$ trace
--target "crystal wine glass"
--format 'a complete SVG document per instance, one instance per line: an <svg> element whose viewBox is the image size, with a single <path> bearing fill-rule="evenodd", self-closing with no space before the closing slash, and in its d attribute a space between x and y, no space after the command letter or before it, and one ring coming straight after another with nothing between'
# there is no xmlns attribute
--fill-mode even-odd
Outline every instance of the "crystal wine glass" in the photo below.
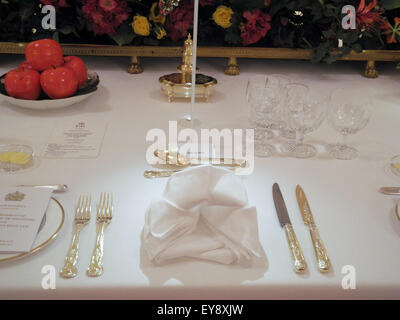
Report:
<svg viewBox="0 0 400 320"><path fill-rule="evenodd" d="M246 91L246 95L248 106L250 126L254 128L255 146L255 155L263 157L272 155L274 151L274 147L265 142L273 136L271 130L279 126L279 109L282 92L281 82L278 77L261 75L256 75L249 79Z"/></svg>
<svg viewBox="0 0 400 320"><path fill-rule="evenodd" d="M284 106L285 102L285 95L286 89L288 84L292 82L288 76L280 74L272 74L268 76L270 80L268 83L271 89L278 88L276 92L280 92L276 100L277 101L276 112L275 122L271 126L273 130L279 130L281 135L285 136L287 130L285 130L286 127Z"/></svg>
<svg viewBox="0 0 400 320"><path fill-rule="evenodd" d="M298 83L291 83L287 85L287 96L285 108L286 112L287 125L288 129L296 132L296 143L287 143L286 150L291 156L299 158L308 158L316 156L316 148L312 145L303 143L304 135L316 130L320 126L324 119L326 111L327 98L318 93L310 94L309 89L306 85Z"/></svg>
<svg viewBox="0 0 400 320"><path fill-rule="evenodd" d="M343 137L343 142L331 146L329 152L334 158L344 160L350 160L356 158L358 154L358 150L355 148L347 145L346 141L349 134L355 134L366 126L370 118L371 112L370 104L366 97L356 94L353 90L347 89L338 89L332 93L332 104L329 109L328 116L328 121L333 128L341 133Z"/></svg>

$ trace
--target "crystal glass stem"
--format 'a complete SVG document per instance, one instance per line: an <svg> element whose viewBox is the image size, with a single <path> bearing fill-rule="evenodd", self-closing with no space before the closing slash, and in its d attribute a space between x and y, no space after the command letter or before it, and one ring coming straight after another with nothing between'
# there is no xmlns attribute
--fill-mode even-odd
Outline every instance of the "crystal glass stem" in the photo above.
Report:
<svg viewBox="0 0 400 320"><path fill-rule="evenodd" d="M343 145L346 146L347 146L347 140L348 134L344 132L342 132L343 141Z"/></svg>
<svg viewBox="0 0 400 320"><path fill-rule="evenodd" d="M300 129L298 132L297 130L296 137L296 144L300 145L303 144L304 138L304 134Z"/></svg>

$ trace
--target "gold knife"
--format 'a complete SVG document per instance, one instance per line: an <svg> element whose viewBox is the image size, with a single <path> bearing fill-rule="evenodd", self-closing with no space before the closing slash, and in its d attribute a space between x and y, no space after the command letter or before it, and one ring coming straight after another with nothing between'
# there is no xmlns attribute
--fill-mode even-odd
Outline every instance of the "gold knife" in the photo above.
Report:
<svg viewBox="0 0 400 320"><path fill-rule="evenodd" d="M302 218L306 226L308 226L310 233L314 249L318 264L319 272L328 272L330 268L331 264L325 248L314 221L314 219L310 208L305 194L303 190L300 185L297 185L296 190L296 195L298 203Z"/></svg>

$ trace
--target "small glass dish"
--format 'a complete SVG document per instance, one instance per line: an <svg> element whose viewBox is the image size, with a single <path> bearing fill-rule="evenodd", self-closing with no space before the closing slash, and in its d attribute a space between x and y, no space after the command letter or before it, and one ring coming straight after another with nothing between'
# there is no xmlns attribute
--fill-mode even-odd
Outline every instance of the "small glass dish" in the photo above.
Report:
<svg viewBox="0 0 400 320"><path fill-rule="evenodd" d="M397 175L400 176L400 155L395 155L397 156L392 157L390 165L392 172Z"/></svg>
<svg viewBox="0 0 400 320"><path fill-rule="evenodd" d="M33 156L34 156L32 147L27 145L17 144L0 144L0 170L11 173L21 170L30 168L33 164Z"/></svg>

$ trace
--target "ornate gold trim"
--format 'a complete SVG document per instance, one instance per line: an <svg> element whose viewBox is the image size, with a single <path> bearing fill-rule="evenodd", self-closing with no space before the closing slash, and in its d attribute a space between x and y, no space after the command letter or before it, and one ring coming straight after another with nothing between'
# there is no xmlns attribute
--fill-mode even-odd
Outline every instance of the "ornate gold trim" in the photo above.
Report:
<svg viewBox="0 0 400 320"><path fill-rule="evenodd" d="M76 54L94 56L113 56L158 57L181 57L183 52L183 47L134 46L122 46L87 44L62 44L64 52L69 55ZM311 49L274 48L259 48L253 47L249 48L235 47L198 47L197 54L200 57L240 58L282 59L310 59ZM360 53L353 52L338 60L361 61L400 61L400 50L364 50ZM24 54L26 43L0 42L0 53L17 54Z"/></svg>
<svg viewBox="0 0 400 320"><path fill-rule="evenodd" d="M369 60L368 59L365 71L363 75L364 77L369 78L377 78L379 74L378 73L375 66L375 61Z"/></svg>
<svg viewBox="0 0 400 320"><path fill-rule="evenodd" d="M289 222L283 226L285 227L284 228L285 232L293 263L294 269L296 273L303 273L305 272L307 268L307 264L301 248L300 244L297 239L296 235L292 226Z"/></svg>
<svg viewBox="0 0 400 320"><path fill-rule="evenodd" d="M87 44L63 44L62 46L65 54L70 55L105 56L124 56L133 57L129 71L133 73L138 73L142 71L138 58L141 57L181 57L183 52L183 47L131 46L122 46ZM237 58L276 59L303 60L310 60L311 49L271 48L257 48L253 47L249 48L237 47L198 47L197 54L200 57L208 57L229 58L227 73L236 75L239 71L237 63ZM368 61L366 77L378 76L374 65L376 61L400 61L400 50L364 50L360 53L352 52L338 60L353 61ZM25 43L0 42L0 53L13 54L24 54Z"/></svg>
<svg viewBox="0 0 400 320"><path fill-rule="evenodd" d="M61 220L60 224L57 228L55 232L45 241L29 251L30 252L21 253L14 256L9 257L1 259L0 258L0 263L3 262L9 261L16 260L25 256L30 255L42 249L55 239L58 235L64 223L65 219L65 212L63 207L59 201L52 197L50 199L54 200L61 210L62 219Z"/></svg>

